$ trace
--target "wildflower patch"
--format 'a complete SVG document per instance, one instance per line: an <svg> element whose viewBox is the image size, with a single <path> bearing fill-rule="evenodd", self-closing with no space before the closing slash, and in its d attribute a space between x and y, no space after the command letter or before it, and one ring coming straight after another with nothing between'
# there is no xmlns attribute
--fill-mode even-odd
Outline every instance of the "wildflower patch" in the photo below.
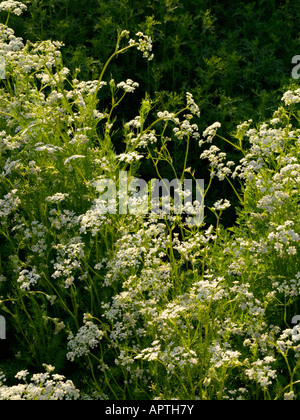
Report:
<svg viewBox="0 0 300 420"><path fill-rule="evenodd" d="M287 89L270 120L255 125L251 119L240 123L228 138L220 134L221 123L217 121L201 131L199 126L200 108L189 91L184 95L181 110L158 109L146 93L137 111L126 121L119 121L118 105L130 99L140 86L130 74L126 79L105 81L111 61L135 48L146 61L145 69L154 58L151 36L139 32L132 36L126 30L118 33L115 50L100 70L98 80L84 81L66 67L62 57L62 44L51 40L24 44L5 23L0 30L0 48L6 51L6 78L0 82L0 311L0 338L2 342L0 364L0 399L199 400L300 399L300 334L298 318L300 283L299 259L300 243L299 200L300 166L299 89ZM192 410L193 405L167 404L151 405L153 414L178 414ZM0 2L0 12L18 14L26 9L18 1ZM205 180L193 169L192 160L198 159L210 170ZM223 215L233 211L236 217L231 226L223 224ZM141 164L150 169L148 180L140 177ZM175 151L180 148L185 150L179 169ZM225 183L222 196L216 194L215 183ZM18 358L12 362L6 354L6 348ZM233 195L225 197L229 187Z"/></svg>

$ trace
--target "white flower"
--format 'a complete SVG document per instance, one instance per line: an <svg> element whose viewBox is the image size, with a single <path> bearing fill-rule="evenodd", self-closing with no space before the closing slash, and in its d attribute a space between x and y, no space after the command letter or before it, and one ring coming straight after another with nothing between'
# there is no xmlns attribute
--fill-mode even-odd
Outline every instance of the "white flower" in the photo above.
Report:
<svg viewBox="0 0 300 420"><path fill-rule="evenodd" d="M276 361L272 356L267 356L262 360L258 360L250 365L253 367L245 370L246 375L252 380L256 381L262 388L264 390L266 390L268 386L272 384L271 378L272 379L276 379L277 375L277 371L270 369L269 363L270 364Z"/></svg>
<svg viewBox="0 0 300 420"><path fill-rule="evenodd" d="M37 274L37 271L35 267L30 271L26 269L25 269L20 272L17 282L22 284L21 285L20 287L23 291L28 290L30 290L30 288L32 285L36 285L39 279L41 278L39 274Z"/></svg>
<svg viewBox="0 0 300 420"><path fill-rule="evenodd" d="M217 130L221 127L221 123L220 122L216 122L211 125L212 126L207 127L205 131L203 133L203 137L207 138L207 142L210 143L211 143L216 134Z"/></svg>
<svg viewBox="0 0 300 420"><path fill-rule="evenodd" d="M4 382L6 382L6 378L5 374L1 371L0 372L0 391L1 389L1 388Z"/></svg>
<svg viewBox="0 0 300 420"><path fill-rule="evenodd" d="M224 366L228 366L232 367L240 365L239 358L242 354L238 351L235 351L231 350L228 343L224 343L224 347L228 347L227 349L222 347L218 341L217 341L212 345L211 345L209 349L211 354L211 357L210 362L214 368L218 368Z"/></svg>
<svg viewBox="0 0 300 420"><path fill-rule="evenodd" d="M12 386L5 386L0 382L0 400L78 400L80 397L80 392L74 385L72 381L66 379L64 375L54 374L52 376L48 373L42 373L34 374L28 384L20 384ZM27 370L18 372L15 376L17 379L24 380L29 373ZM47 369L53 370L53 367L49 365L45 365ZM4 382L3 378L0 371L0 381Z"/></svg>
<svg viewBox="0 0 300 420"><path fill-rule="evenodd" d="M27 375L28 377L29 371L27 370L21 370L23 371L19 371L15 376L15 378L19 379L20 380L24 380L25 382Z"/></svg>
<svg viewBox="0 0 300 420"><path fill-rule="evenodd" d="M85 235L88 231L92 231L92 236L96 236L101 227L106 220L105 213L109 211L108 210L104 205L100 207L100 203L98 203L99 208L93 208L89 210L84 214L79 216L78 220L80 223L80 233L84 233ZM95 205L96 207L97 203L95 200Z"/></svg>
<svg viewBox="0 0 300 420"><path fill-rule="evenodd" d="M227 166L226 167L223 161L226 159L226 154L225 152L221 152L219 148L214 145L209 148L209 149L204 151L200 156L200 159L208 159L210 163L211 171L211 177L217 176L220 180L222 180L227 176L231 174L231 171L230 166L232 166L232 162L230 160L227 164Z"/></svg>
<svg viewBox="0 0 300 420"><path fill-rule="evenodd" d="M135 34L137 35L135 36L139 37L138 42L132 39L129 40L129 45L132 46L137 45L137 49L143 52L143 57L148 59L149 61L153 59L155 55L151 54L152 50L152 41L151 37L143 34L142 32L139 32Z"/></svg>
<svg viewBox="0 0 300 420"><path fill-rule="evenodd" d="M118 156L118 159L123 162L130 163L134 162L135 160L137 161L143 158L144 156L139 154L135 152L129 152L127 153L123 153Z"/></svg>
<svg viewBox="0 0 300 420"><path fill-rule="evenodd" d="M283 98L282 96L282 101L284 101L285 105L289 106L293 104L300 103L300 89L298 89L293 92L290 90L284 93Z"/></svg>
<svg viewBox="0 0 300 420"><path fill-rule="evenodd" d="M0 219L2 218L6 218L18 207L21 202L21 201L16 195L18 191L19 190L15 189L6 195L5 195L3 199L0 199Z"/></svg>
<svg viewBox="0 0 300 420"><path fill-rule="evenodd" d="M290 255L295 255L297 254L297 250L295 246L292 246L288 247L286 252Z"/></svg>
<svg viewBox="0 0 300 420"><path fill-rule="evenodd" d="M126 37L127 39L129 37L130 33L128 30L123 30L120 35L120 38Z"/></svg>
<svg viewBox="0 0 300 420"><path fill-rule="evenodd" d="M19 159L14 161L9 158L8 158L3 169L2 176L6 177L7 175L11 174L12 170L15 170L19 168L21 160Z"/></svg>
<svg viewBox="0 0 300 420"><path fill-rule="evenodd" d="M68 343L68 347L71 351L67 353L67 359L73 361L74 361L75 357L80 357L84 355L89 355L90 351L99 345L99 342L102 338L104 334L93 322L87 321L78 331L75 337L72 333L68 336L69 341Z"/></svg>
<svg viewBox="0 0 300 420"><path fill-rule="evenodd" d="M60 244L54 246L53 248L57 250L57 255L56 262L52 261L55 272L50 276L55 279L61 278L65 280L65 288L69 288L74 281L76 272L81 269L81 265L80 261L84 258L84 244L81 240L81 237L74 237L66 245Z"/></svg>
<svg viewBox="0 0 300 420"><path fill-rule="evenodd" d="M218 211L222 211L230 207L231 206L230 202L226 199L222 199L214 203L213 208Z"/></svg>
<svg viewBox="0 0 300 420"><path fill-rule="evenodd" d="M35 149L35 151L42 151L40 152L46 151L50 153L54 153L56 151L60 151L63 149L59 146L50 145L48 144L38 143L34 146L38 146Z"/></svg>
<svg viewBox="0 0 300 420"><path fill-rule="evenodd" d="M125 127L128 128L130 127L139 128L141 127L141 116L138 116L136 117L132 120L126 123L125 122Z"/></svg>
<svg viewBox="0 0 300 420"><path fill-rule="evenodd" d="M139 84L138 83L131 80L132 79L127 79L126 82L122 82L117 85L117 88L121 88L126 92L133 93L138 86L139 88Z"/></svg>
<svg viewBox="0 0 300 420"><path fill-rule="evenodd" d="M197 116L200 117L200 111L199 107L195 102L191 93L187 92L186 95L187 101L187 105L191 112Z"/></svg>
<svg viewBox="0 0 300 420"><path fill-rule="evenodd" d="M69 162L73 160L86 158L86 156L82 155L74 155L68 158L64 161L64 165L67 165Z"/></svg>
<svg viewBox="0 0 300 420"><path fill-rule="evenodd" d="M173 113L171 113L167 111L159 111L157 114L157 115L159 119L170 120L175 120L175 114ZM177 122L179 122L178 118L176 121Z"/></svg>
<svg viewBox="0 0 300 420"><path fill-rule="evenodd" d="M22 12L26 10L27 8L28 7L24 4L18 1L10 0L6 1L2 1L0 4L0 11L3 11L12 13L18 16L22 14Z"/></svg>
<svg viewBox="0 0 300 420"><path fill-rule="evenodd" d="M153 130L148 133L146 133L142 134L139 138L133 137L131 137L131 144L134 144L138 142L138 146L136 147L144 148L148 146L149 144L153 144L157 143L157 139L155 130Z"/></svg>
<svg viewBox="0 0 300 420"><path fill-rule="evenodd" d="M89 96L94 94L97 88L98 84L98 80L84 81L79 82L75 79L75 91L78 95L78 97L79 101L81 96L82 100L84 96ZM99 89L107 85L107 82L102 81L100 84ZM74 79L73 82L74 84Z"/></svg>
<svg viewBox="0 0 300 420"><path fill-rule="evenodd" d="M185 120L180 124L180 128L176 127L173 130L174 133L176 137L177 137L181 140L185 137L183 136L187 136L191 135L193 138L197 139L201 136L200 135L198 132L198 128L197 124L190 124L189 120Z"/></svg>
<svg viewBox="0 0 300 420"><path fill-rule="evenodd" d="M47 197L45 200L45 201L53 204L54 203L59 203L66 199L68 196L69 198L69 194L65 193L56 193L55 195Z"/></svg>
<svg viewBox="0 0 300 420"><path fill-rule="evenodd" d="M292 391L288 393L285 393L284 396L284 400L294 400L296 397L295 393Z"/></svg>
<svg viewBox="0 0 300 420"><path fill-rule="evenodd" d="M55 370L55 367L49 364L47 364L43 363L43 367L44 367L47 373L50 373ZM59 374L58 376L60 376Z"/></svg>

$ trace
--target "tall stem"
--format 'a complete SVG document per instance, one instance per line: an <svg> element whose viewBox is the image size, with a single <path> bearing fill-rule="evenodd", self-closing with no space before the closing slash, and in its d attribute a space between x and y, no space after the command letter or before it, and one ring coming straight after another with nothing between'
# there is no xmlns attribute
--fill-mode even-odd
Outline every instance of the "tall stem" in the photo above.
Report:
<svg viewBox="0 0 300 420"><path fill-rule="evenodd" d="M110 63L115 57L133 47L137 46L139 44L135 43L137 44L130 45L120 50L118 50L118 44L116 50L110 57L107 61L103 68L99 78L97 86L93 97L95 103L97 96L101 83L103 79L105 73ZM119 40L118 43L119 45Z"/></svg>

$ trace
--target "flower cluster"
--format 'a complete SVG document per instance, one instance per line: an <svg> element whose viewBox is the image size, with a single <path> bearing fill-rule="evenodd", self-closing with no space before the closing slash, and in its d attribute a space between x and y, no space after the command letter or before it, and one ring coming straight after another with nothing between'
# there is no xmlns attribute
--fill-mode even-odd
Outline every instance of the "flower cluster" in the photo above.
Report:
<svg viewBox="0 0 300 420"><path fill-rule="evenodd" d="M213 208L217 211L222 211L230 207L231 205L229 201L230 200L224 199L220 199L222 200L218 200L215 204L214 202Z"/></svg>
<svg viewBox="0 0 300 420"><path fill-rule="evenodd" d="M130 152L126 153L123 153L118 156L118 159L122 162L133 163L131 162L137 161L143 158L144 156L139 154L136 152Z"/></svg>
<svg viewBox="0 0 300 420"><path fill-rule="evenodd" d="M151 37L146 35L141 32L139 32L135 34L138 38L138 42L132 39L129 40L129 45L137 45L137 49L139 50L143 53L143 57L148 59L150 61L154 58L154 54L152 54L152 50L153 46L152 45L152 41Z"/></svg>
<svg viewBox="0 0 300 420"><path fill-rule="evenodd" d="M285 105L290 106L290 105L300 103L300 89L298 89L293 92L294 91L289 90L285 92L282 98L282 101L284 101Z"/></svg>
<svg viewBox="0 0 300 420"><path fill-rule="evenodd" d="M190 136L195 139L197 139L201 136L200 135L198 132L198 125L196 124L190 124L189 120L187 119L180 124L180 128L176 127L173 130L175 136L181 140L186 136Z"/></svg>
<svg viewBox="0 0 300 420"><path fill-rule="evenodd" d="M300 292L300 272L298 272L295 276L295 278L293 279L282 280L281 282L277 281L275 281L272 285L274 289L278 294L282 294L287 297L295 297L299 296Z"/></svg>
<svg viewBox="0 0 300 420"><path fill-rule="evenodd" d="M210 126L206 128L202 135L206 139L205 141L209 143L212 143L213 140L216 135L217 131L221 126L221 123L217 122L215 122ZM199 144L201 147L204 142L203 140L202 140L201 139Z"/></svg>
<svg viewBox="0 0 300 420"><path fill-rule="evenodd" d="M240 365L241 363L239 360L241 353L238 351L234 351L230 349L230 347L229 343L224 343L223 347L221 346L219 342L215 342L210 348L211 359L210 360L211 366L212 369L216 369L222 367L222 366L231 367L235 367Z"/></svg>
<svg viewBox="0 0 300 420"><path fill-rule="evenodd" d="M188 350L183 347L179 346L165 350L161 350L161 345L158 340L151 343L152 347L147 348L143 349L141 353L137 355L134 359L137 360L139 359L147 361L154 361L159 360L166 366L169 373L173 373L178 366L181 369L185 369L189 367L198 366L198 361L196 352L192 350Z"/></svg>
<svg viewBox="0 0 300 420"><path fill-rule="evenodd" d="M187 92L186 95L187 102L187 106L192 113L196 115L196 116L200 118L200 110L199 106L195 103L193 96L191 93Z"/></svg>
<svg viewBox="0 0 300 420"><path fill-rule="evenodd" d="M66 380L65 376L57 374L51 374L50 372L33 374L29 383L25 380L29 374L28 370L19 371L14 377L19 380L25 381L27 383L10 386L3 385L1 381L5 381L5 377L0 374L0 400L78 400L80 397L80 392L71 380ZM55 369L51 367L50 371Z"/></svg>
<svg viewBox="0 0 300 420"><path fill-rule="evenodd" d="M18 170L22 165L20 162L22 161L20 159L12 161L10 158L8 158L5 164L3 169L2 176L6 177L8 175L12 173L12 171Z"/></svg>
<svg viewBox="0 0 300 420"><path fill-rule="evenodd" d="M18 1L10 0L6 0L8 1L1 1L0 6L0 11L3 11L15 14L15 15L20 16L23 12L23 11L27 10L27 6L24 4Z"/></svg>
<svg viewBox="0 0 300 420"><path fill-rule="evenodd" d="M21 201L17 195L18 191L16 188L9 193L5 195L3 199L0 199L0 214L1 224L5 223L5 219L12 214L15 210L20 205Z"/></svg>
<svg viewBox="0 0 300 420"><path fill-rule="evenodd" d="M125 92L132 93L136 90L135 89L139 87L139 85L138 83L131 80L132 79L127 79L126 82L122 82L117 85L117 88L122 88Z"/></svg>
<svg viewBox="0 0 300 420"><path fill-rule="evenodd" d="M268 241L273 245L275 250L280 253L281 257L285 253L289 255L297 255L297 249L296 247L300 240L300 236L290 227L294 225L294 222L288 220L282 225L277 226L275 232L273 230L268 236Z"/></svg>
<svg viewBox="0 0 300 420"><path fill-rule="evenodd" d="M80 224L80 234L86 234L91 231L92 236L96 236L101 229L102 225L107 221L106 212L112 212L115 208L115 203L109 203L107 207L106 203L102 200L96 199L92 208L85 213L79 216L77 220Z"/></svg>
<svg viewBox="0 0 300 420"><path fill-rule="evenodd" d="M283 354L287 355L290 351L291 349L294 353L294 357L299 360L300 356L300 346L299 341L300 343L299 325L292 328L294 329L289 328L279 332L282 332L273 345Z"/></svg>
<svg viewBox="0 0 300 420"><path fill-rule="evenodd" d="M132 145L133 144L136 144L138 148L145 148L149 145L153 145L153 144L157 143L157 139L156 132L155 130L151 130L150 132L142 134L142 135L137 138L136 137L132 137L130 141Z"/></svg>
<svg viewBox="0 0 300 420"><path fill-rule="evenodd" d="M195 290L197 294L197 299L202 302L205 301L209 302L216 301L223 299L227 294L226 290L222 287L222 281L225 279L223 278L212 279L210 278L214 276L208 276L206 275L205 277L211 279L207 280L203 280L198 282L194 284Z"/></svg>
<svg viewBox="0 0 300 420"><path fill-rule="evenodd" d="M89 354L91 350L98 346L100 341L104 334L92 321L86 321L84 325L79 329L75 336L71 331L68 337L68 349L70 350L67 354L67 359L73 361L76 357L80 357L85 356Z"/></svg>
<svg viewBox="0 0 300 420"><path fill-rule="evenodd" d="M272 379L276 379L277 375L276 370L270 368L270 365L276 361L275 357L270 356L266 356L263 360L258 360L252 363L250 369L246 369L245 372L248 377L259 384L264 391L272 384Z"/></svg>
<svg viewBox="0 0 300 420"><path fill-rule="evenodd" d="M219 150L221 149L214 145L212 145L209 149L205 150L200 156L201 159L208 159L209 163L210 163L211 173L211 177L215 177L215 176L220 180L224 180L227 176L231 175L232 171L232 170L229 168L235 164L231 161L228 161L225 166L224 161L226 158L226 153Z"/></svg>
<svg viewBox="0 0 300 420"><path fill-rule="evenodd" d="M52 261L54 271L51 277L54 279L64 279L65 288L69 288L75 279L75 273L79 270L81 270L81 266L80 261L84 256L84 244L85 243L81 242L81 237L73 237L66 245L62 244L55 245L54 247L57 251L57 256L56 261Z"/></svg>
<svg viewBox="0 0 300 420"><path fill-rule="evenodd" d="M69 197L69 194L65 193L57 193L52 196L47 197L45 201L50 203L53 204L61 203L63 201L68 197Z"/></svg>
<svg viewBox="0 0 300 420"><path fill-rule="evenodd" d="M19 283L21 284L20 287L23 290L30 290L30 288L32 285L36 285L41 277L39 276L41 275L37 274L37 270L35 266L31 271L30 271L26 269L21 271L19 275L18 282Z"/></svg>

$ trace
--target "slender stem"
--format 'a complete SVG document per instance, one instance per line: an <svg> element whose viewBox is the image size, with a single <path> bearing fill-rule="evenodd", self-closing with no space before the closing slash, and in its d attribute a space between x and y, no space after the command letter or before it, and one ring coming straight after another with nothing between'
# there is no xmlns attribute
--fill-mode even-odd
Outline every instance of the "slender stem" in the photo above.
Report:
<svg viewBox="0 0 300 420"><path fill-rule="evenodd" d="M0 38L1 36L4 32L7 27L9 20L10 16L10 12L8 12L8 15L2 31L0 34Z"/></svg>
<svg viewBox="0 0 300 420"><path fill-rule="evenodd" d="M242 148L236 145L227 139L223 137L218 134L216 134L216 136L228 143L233 147L240 151L245 155L245 153Z"/></svg>
<svg viewBox="0 0 300 420"><path fill-rule="evenodd" d="M212 182L212 176L210 176L210 180L208 186L205 191L204 195L204 199L205 198L211 186Z"/></svg>
<svg viewBox="0 0 300 420"><path fill-rule="evenodd" d="M242 205L244 205L244 201L242 200L240 196L236 190L234 186L227 176L225 177L227 181L228 181L235 193L238 199Z"/></svg>
<svg viewBox="0 0 300 420"><path fill-rule="evenodd" d="M184 176L187 165L188 156L189 152L190 140L190 135L188 135L187 138L187 144L185 157L183 170L181 178L181 179L182 184L184 180Z"/></svg>
<svg viewBox="0 0 300 420"><path fill-rule="evenodd" d="M95 103L97 96L101 83L105 73L111 61L118 55L123 53L129 49L138 45L138 43L134 43L136 44L130 45L120 50L118 50L118 44L116 50L110 57L107 61L103 68L99 78L97 86L93 97Z"/></svg>

